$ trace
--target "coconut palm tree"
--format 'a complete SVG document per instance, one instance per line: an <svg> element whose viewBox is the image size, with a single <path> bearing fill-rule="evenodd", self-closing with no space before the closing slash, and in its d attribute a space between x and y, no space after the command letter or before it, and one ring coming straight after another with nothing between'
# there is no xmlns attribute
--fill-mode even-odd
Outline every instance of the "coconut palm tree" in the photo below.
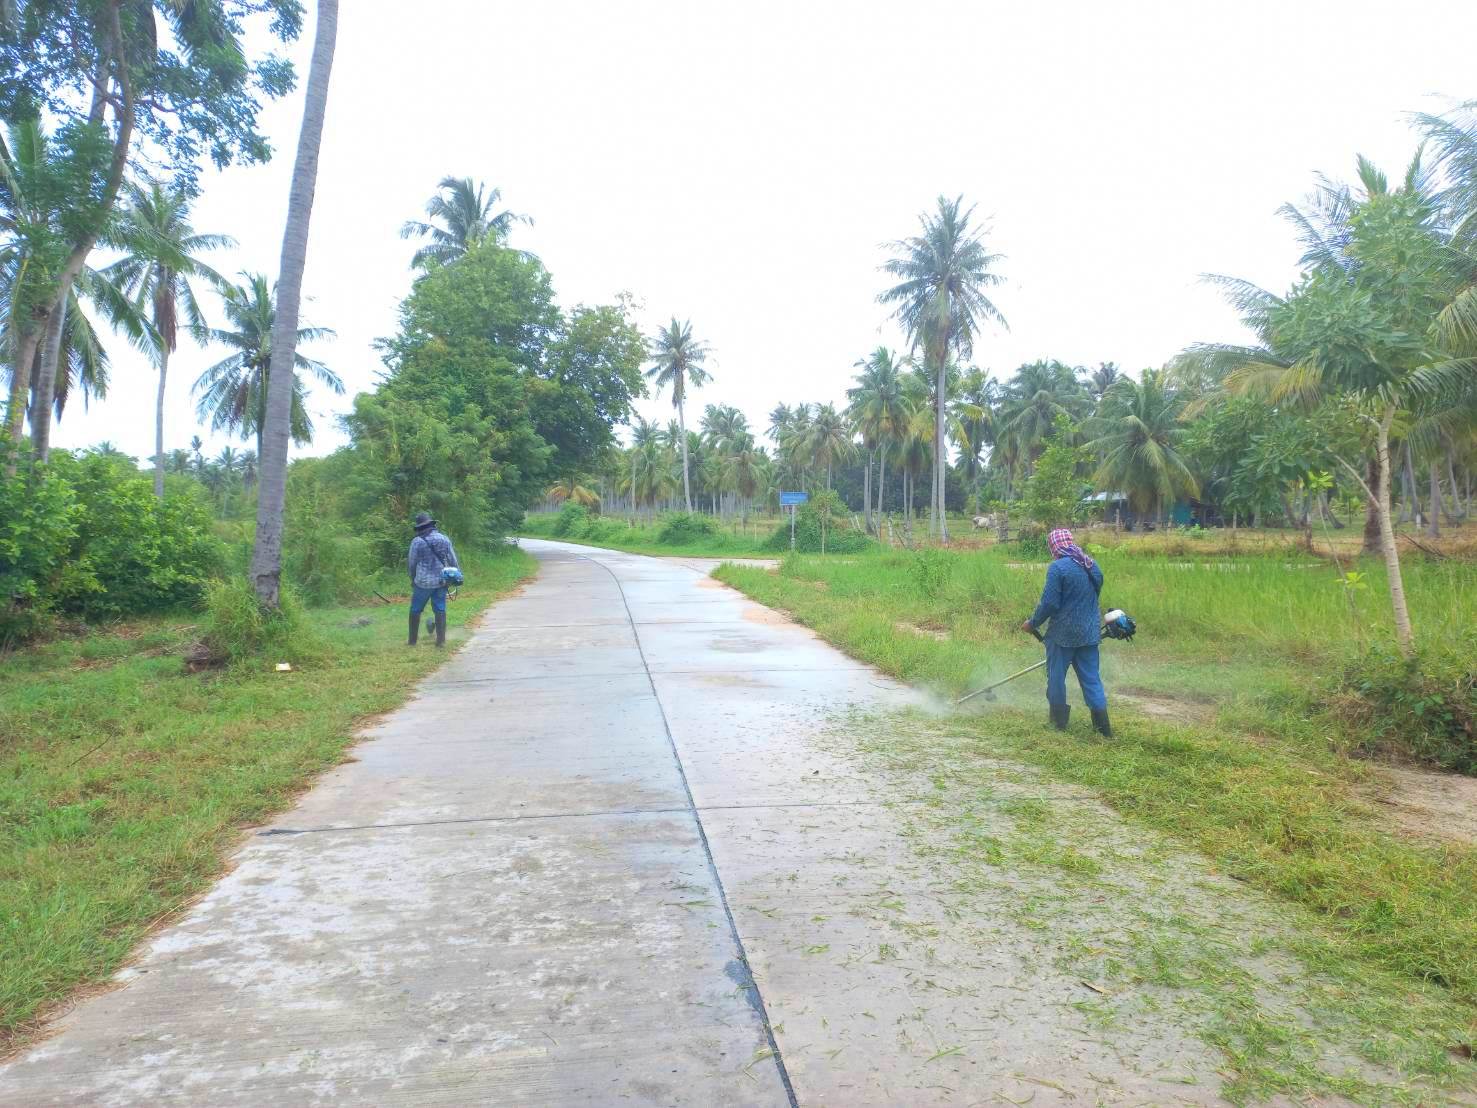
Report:
<svg viewBox="0 0 1477 1108"><path fill-rule="evenodd" d="M40 122L29 120L11 124L8 139L0 136L0 231L6 236L0 244L0 356L9 385L10 405L8 428L13 441L18 441L28 413L31 421L34 456L43 464L49 455L51 423L61 417L71 390L80 387L84 401L107 394L109 358L80 302L90 300L112 324L137 343L144 339L149 325L91 268L81 264L41 329L23 327L17 312L29 302L34 316L37 274L45 284L43 257L55 242L55 230L63 214L54 209L59 165Z"/></svg>
<svg viewBox="0 0 1477 1108"><path fill-rule="evenodd" d="M293 406L300 396L297 345L300 340L299 312L319 154L336 39L338 0L318 0L315 34L281 252L278 311L270 331L270 372L264 373L261 390L267 397L262 421L266 431L259 436L260 481L256 531L250 573L260 604L276 610L279 601L288 440L293 428ZM341 393L343 384L325 369L317 375ZM309 430L305 410L303 429Z"/></svg>
<svg viewBox="0 0 1477 1108"><path fill-rule="evenodd" d="M201 420L209 419L212 429L238 434L243 439L255 438L258 458L263 457L276 305L265 275L243 274L243 284L227 287L221 296L228 328L205 328L199 333L208 340L234 348L236 352L202 372L192 390L198 395L197 412ZM324 364L294 350L295 369L291 390L290 431L293 443L301 445L312 442L313 426L306 409L306 387L300 374L308 373L336 394L343 394L343 381ZM332 329L302 326L295 331L296 345L334 337Z"/></svg>
<svg viewBox="0 0 1477 1108"><path fill-rule="evenodd" d="M493 210L502 198L500 190L466 178L448 176L439 181L438 192L425 204L428 219L440 222L408 221L401 228L401 239L422 238L431 240L415 252L411 262L412 268L425 269L455 261L475 245L490 238L500 242L505 240L514 222L533 224L531 218L508 210L497 212Z"/></svg>
<svg viewBox="0 0 1477 1108"><path fill-rule="evenodd" d="M727 451L721 459L721 487L735 494L740 503L741 521L746 524L750 505L765 481L768 460L763 449L759 448L750 434L744 433L729 442Z"/></svg>
<svg viewBox="0 0 1477 1108"><path fill-rule="evenodd" d="M848 414L870 455L864 480L864 498L869 526L872 512L870 495L871 455L876 453L879 465L876 511L881 514L885 487L887 452L895 444L910 413L905 402L899 358L885 346L879 346L865 359L858 360L854 365L861 371L855 378L855 386L847 391L849 401Z"/></svg>
<svg viewBox="0 0 1477 1108"><path fill-rule="evenodd" d="M1358 186L1322 185L1311 211L1316 218L1294 219L1305 239L1304 274L1286 298L1277 298L1244 282L1222 282L1242 305L1260 342L1252 347L1207 345L1193 348L1185 356L1223 369L1227 391L1266 394L1274 403L1314 405L1331 398L1352 404L1374 433L1373 467L1363 473L1343 459L1338 459L1375 507L1398 644L1408 654L1414 647L1390 505L1392 431L1399 419L1424 416L1459 399L1477 372L1477 333L1466 330L1451 312L1477 277L1472 258L1452 248L1440 222L1440 201L1430 190L1430 179L1419 153L1397 187L1363 157L1357 163Z"/></svg>
<svg viewBox="0 0 1477 1108"><path fill-rule="evenodd" d="M940 195L935 213L921 215L922 234L890 244L895 254L882 268L899 281L878 297L883 303L895 305L895 318L904 325L914 350L923 350L925 368L936 378L935 397L933 514L941 541L948 542L945 508L947 368L951 360L967 358L972 352L975 333L987 318L1007 328L1004 317L984 292L1003 283L1003 277L991 270L1003 257L987 251L980 232L970 228L973 208L961 211L962 196L951 201Z"/></svg>
<svg viewBox="0 0 1477 1108"><path fill-rule="evenodd" d="M1074 420L1085 412L1086 395L1072 368L1058 361L1039 361L1020 367L1007 385L1002 433L1014 440L1017 449L1030 463L1039 454L1046 440L1052 436L1058 418L1065 416Z"/></svg>
<svg viewBox="0 0 1477 1108"><path fill-rule="evenodd" d="M128 181L117 240L128 253L103 271L105 277L117 286L138 312L148 314L153 328L151 351L159 373L156 398L154 486L156 498L164 497L164 425L167 376L170 357L177 345L178 322L182 314L193 333L202 334L207 327L191 279L201 278L222 289L228 282L196 256L207 251L235 245L226 235L196 233L190 221L191 194L183 188L167 188L156 181Z"/></svg>
<svg viewBox="0 0 1477 1108"><path fill-rule="evenodd" d="M692 504L688 439L685 426L685 399L688 390L699 387L712 379L704 367L710 351L708 346L693 336L690 321L679 322L674 316L668 325L660 330L654 340L651 355L653 364L645 373L654 382L658 392L669 387L678 416L681 449L683 488L686 511L692 513Z"/></svg>
<svg viewBox="0 0 1477 1108"><path fill-rule="evenodd" d="M571 502L590 508L598 508L600 504L600 496L580 483L573 477L568 477L545 489L545 496L555 505Z"/></svg>
<svg viewBox="0 0 1477 1108"><path fill-rule="evenodd" d="M805 433L804 448L817 468L824 466L826 474L825 489L831 490L835 462L848 460L854 448L851 426L846 418L830 403L817 406L815 413Z"/></svg>
<svg viewBox="0 0 1477 1108"><path fill-rule="evenodd" d="M1198 495L1198 484L1179 448L1186 431L1179 421L1181 406L1158 371L1146 370L1139 382L1120 376L1104 395L1099 415L1091 422L1095 436L1087 445L1100 459L1092 480L1100 491L1125 493L1134 511L1144 514L1154 512L1162 522L1165 507L1179 497Z"/></svg>
<svg viewBox="0 0 1477 1108"><path fill-rule="evenodd" d="M1103 362L1094 370L1089 373L1087 379L1087 386L1095 400L1100 400L1113 385L1123 375L1114 362Z"/></svg>

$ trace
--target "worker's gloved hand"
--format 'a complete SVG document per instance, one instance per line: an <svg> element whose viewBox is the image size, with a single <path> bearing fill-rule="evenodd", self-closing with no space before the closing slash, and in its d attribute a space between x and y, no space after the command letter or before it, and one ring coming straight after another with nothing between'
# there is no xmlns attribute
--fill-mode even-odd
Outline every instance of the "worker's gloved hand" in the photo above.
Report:
<svg viewBox="0 0 1477 1108"><path fill-rule="evenodd" d="M1027 633L1034 633L1034 628L1030 620L1026 619L1020 626L1020 630Z"/></svg>

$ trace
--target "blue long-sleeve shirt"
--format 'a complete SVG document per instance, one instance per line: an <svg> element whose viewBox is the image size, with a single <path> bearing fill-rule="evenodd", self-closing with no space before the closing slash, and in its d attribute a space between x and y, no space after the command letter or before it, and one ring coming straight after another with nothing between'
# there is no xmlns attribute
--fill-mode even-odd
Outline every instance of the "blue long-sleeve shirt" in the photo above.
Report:
<svg viewBox="0 0 1477 1108"><path fill-rule="evenodd" d="M423 535L418 535L411 543L408 556L408 569L413 585L423 588L438 588L444 585L441 575L442 569L448 566L459 567L452 543L446 536L433 528Z"/></svg>
<svg viewBox="0 0 1477 1108"><path fill-rule="evenodd" d="M1101 568L1095 563L1090 573L1067 556L1056 558L1049 566L1042 596L1030 620L1032 626L1038 628L1049 619L1050 624L1044 636L1047 642L1067 648L1099 644L1101 637L1101 617L1098 599L1104 580Z"/></svg>

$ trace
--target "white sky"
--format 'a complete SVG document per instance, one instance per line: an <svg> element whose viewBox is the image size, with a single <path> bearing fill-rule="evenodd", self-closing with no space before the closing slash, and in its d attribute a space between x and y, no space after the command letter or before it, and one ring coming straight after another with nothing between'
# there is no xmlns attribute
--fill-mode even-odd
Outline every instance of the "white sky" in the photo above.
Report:
<svg viewBox="0 0 1477 1108"><path fill-rule="evenodd" d="M1357 150L1398 174L1417 145L1404 114L1477 96L1477 5L1468 0L1164 2L877 3L555 2L348 0L343 4L306 279L305 320L338 330L338 340L313 350L346 379L346 397L313 393L317 454L343 442L333 420L382 368L371 341L392 332L413 246L397 237L445 174L470 175L502 188L505 206L536 218L512 240L544 259L562 304L607 302L621 289L637 295L648 332L675 313L712 345L714 382L693 400L738 405L761 431L775 402L842 400L856 359L899 337L878 303L884 242L911 234L938 193L964 194L989 221L1008 281L995 298L1012 329L979 335L975 361L1000 376L1038 356L1135 369L1159 364L1191 341L1239 338L1234 316L1197 277L1205 271L1235 274L1281 290L1295 274L1296 245L1274 209L1308 192L1315 170L1349 177ZM233 235L241 247L214 259L218 269L276 271L302 90L263 116L279 154L271 165L207 175L196 228ZM154 370L118 339L110 396L85 414L78 403L57 430L64 447L109 440L139 457L152 451ZM198 372L227 353L184 344L171 367L166 445L183 446L197 429L188 388ZM665 396L641 404L647 416L670 418ZM294 54L305 74L312 22Z"/></svg>

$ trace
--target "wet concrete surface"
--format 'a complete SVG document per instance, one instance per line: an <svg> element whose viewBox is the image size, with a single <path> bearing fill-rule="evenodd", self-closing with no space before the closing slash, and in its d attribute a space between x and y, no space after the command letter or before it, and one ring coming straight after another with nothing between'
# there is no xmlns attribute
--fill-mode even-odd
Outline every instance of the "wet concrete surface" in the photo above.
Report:
<svg viewBox="0 0 1477 1108"><path fill-rule="evenodd" d="M1165 1022L1112 1046L1065 1015L1081 984L1056 975L1040 955L1040 937L1002 917L960 927L888 805L909 804L813 737L846 709L906 707L917 696L684 564L525 539L542 564L537 581L490 612L468 644L273 825L252 837L218 886L146 948L115 989L78 1004L48 1039L0 1071L0 1104L890 1105L1214 1102L1216 1057ZM888 955L899 925L928 937L923 957Z"/></svg>

